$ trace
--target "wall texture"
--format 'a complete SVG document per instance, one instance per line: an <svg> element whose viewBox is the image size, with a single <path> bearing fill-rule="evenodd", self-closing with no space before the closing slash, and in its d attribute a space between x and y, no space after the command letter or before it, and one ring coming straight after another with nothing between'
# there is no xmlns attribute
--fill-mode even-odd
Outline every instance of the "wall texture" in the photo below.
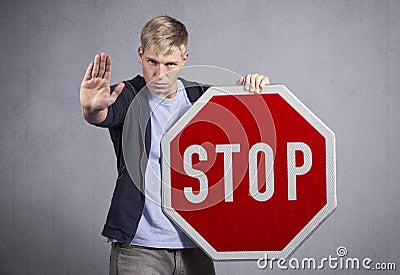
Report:
<svg viewBox="0 0 400 275"><path fill-rule="evenodd" d="M338 208L292 256L298 258L336 256L336 247L345 246L351 257L370 258L378 262L396 262L400 270L400 184L398 138L400 134L399 90L400 60L400 1L393 0L281 1L178 1L32 0L1 1L0 18L1 48L0 171L0 274L107 274L109 246L100 235L112 194L116 172L112 147L107 131L90 126L81 117L79 101L79 86L87 65L98 51L104 50L114 58L113 83L141 72L136 54L140 29L146 21L156 15L167 14L178 18L186 24L190 33L190 58L188 64L206 64L224 67L239 73L258 71L269 75L272 82L285 84L337 134L337 164ZM260 270L253 261L220 262L216 264L218 274L284 274L282 270ZM325 274L361 274L357 271L328 269L320 271ZM310 271L296 271L295 274L308 274ZM395 274L382 271L378 274Z"/></svg>

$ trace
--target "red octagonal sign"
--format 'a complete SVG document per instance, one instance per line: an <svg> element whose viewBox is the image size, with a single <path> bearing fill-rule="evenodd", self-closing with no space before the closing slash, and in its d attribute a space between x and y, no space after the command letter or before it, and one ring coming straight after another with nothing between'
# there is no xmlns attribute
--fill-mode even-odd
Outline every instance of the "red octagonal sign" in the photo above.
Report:
<svg viewBox="0 0 400 275"><path fill-rule="evenodd" d="M272 85L266 87L262 94L251 94L244 90L242 86L210 88L174 126L167 132L162 141L163 211L208 254L215 260L244 259L256 259L264 257L266 253L271 257L286 258L336 208L335 141L334 133L306 107L284 85Z"/></svg>

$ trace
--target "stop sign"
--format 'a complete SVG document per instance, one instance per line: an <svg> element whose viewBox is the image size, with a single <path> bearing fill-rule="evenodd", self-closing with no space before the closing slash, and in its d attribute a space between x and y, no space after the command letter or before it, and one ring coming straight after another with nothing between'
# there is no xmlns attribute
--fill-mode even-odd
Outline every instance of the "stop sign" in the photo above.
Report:
<svg viewBox="0 0 400 275"><path fill-rule="evenodd" d="M285 258L320 225L336 208L335 134L303 104L284 85L270 85L265 88L262 94L251 94L240 86L210 88L166 134L162 140L163 211L207 253L215 260L244 259L260 259L267 253L270 257Z"/></svg>

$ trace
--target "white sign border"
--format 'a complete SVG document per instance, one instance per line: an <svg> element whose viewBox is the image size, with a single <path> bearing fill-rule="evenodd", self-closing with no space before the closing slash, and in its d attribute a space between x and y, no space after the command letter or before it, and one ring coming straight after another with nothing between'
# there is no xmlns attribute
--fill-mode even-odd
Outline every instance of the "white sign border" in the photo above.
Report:
<svg viewBox="0 0 400 275"><path fill-rule="evenodd" d="M288 89L283 85L267 85L262 93L265 94L279 94L289 104L326 139L326 179L327 203L292 240L288 244L282 251L244 251L218 252L177 212L172 208L171 193L171 178L170 169L162 169L162 206L164 213L202 248L209 256L215 260L254 260L262 258L266 255L270 258L286 258L298 248L325 219L329 217L337 207L336 183L336 153L335 134L314 114ZM227 86L225 87L210 87L201 97L177 122L164 136L161 143L162 149L162 167L168 167L170 162L169 143L194 117L207 103L213 96L228 95L250 94L244 90L242 86Z"/></svg>

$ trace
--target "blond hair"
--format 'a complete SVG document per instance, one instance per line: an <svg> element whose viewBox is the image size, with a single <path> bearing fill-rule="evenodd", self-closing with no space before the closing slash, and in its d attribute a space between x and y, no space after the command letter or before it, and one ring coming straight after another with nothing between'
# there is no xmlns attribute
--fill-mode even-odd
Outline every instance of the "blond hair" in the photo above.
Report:
<svg viewBox="0 0 400 275"><path fill-rule="evenodd" d="M188 33L184 24L177 20L171 17L165 15L156 17L147 22L144 26L141 33L141 44L142 50L149 49L153 50L156 54L160 54L165 55L180 49L182 57L186 53L188 40Z"/></svg>

